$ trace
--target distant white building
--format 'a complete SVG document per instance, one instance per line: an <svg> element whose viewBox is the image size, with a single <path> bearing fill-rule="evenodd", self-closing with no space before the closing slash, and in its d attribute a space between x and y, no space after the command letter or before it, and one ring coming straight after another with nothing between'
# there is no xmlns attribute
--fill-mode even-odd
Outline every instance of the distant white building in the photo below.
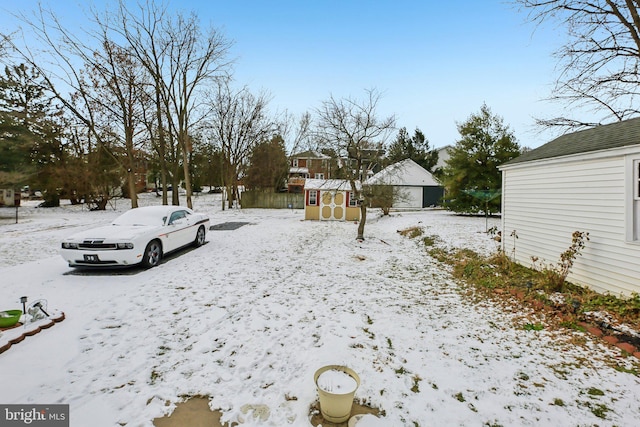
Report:
<svg viewBox="0 0 640 427"><path fill-rule="evenodd" d="M389 166L382 170L365 181L365 185L391 185L395 187L402 196L393 206L393 208L408 209L420 209L426 207L439 205L444 192L443 187L434 179L433 175L414 161L410 159L406 159Z"/></svg>
<svg viewBox="0 0 640 427"><path fill-rule="evenodd" d="M19 205L20 201L20 193L15 191L14 189L0 189L0 206L14 206Z"/></svg>
<svg viewBox="0 0 640 427"><path fill-rule="evenodd" d="M436 149L438 153L438 160L436 164L433 168L432 170L442 169L446 166L446 162L450 159L451 155L450 153L452 148L451 144L446 146L442 147Z"/></svg>

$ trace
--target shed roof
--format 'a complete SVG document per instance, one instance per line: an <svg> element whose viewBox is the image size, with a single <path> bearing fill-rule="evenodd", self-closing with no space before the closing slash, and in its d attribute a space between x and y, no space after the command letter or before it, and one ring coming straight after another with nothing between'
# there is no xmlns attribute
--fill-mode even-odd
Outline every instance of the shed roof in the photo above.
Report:
<svg viewBox="0 0 640 427"><path fill-rule="evenodd" d="M332 190L343 191L351 191L350 181L346 180L332 179L325 180L321 179L306 179L304 188L313 190L323 190L328 191ZM359 181L356 181L356 186L358 190L362 187Z"/></svg>
<svg viewBox="0 0 640 427"><path fill-rule="evenodd" d="M588 129L575 132L561 136L504 164L507 165L545 159L585 153L636 145L640 145L640 118L636 118L599 126Z"/></svg>
<svg viewBox="0 0 640 427"><path fill-rule="evenodd" d="M365 181L366 184L377 185L414 186L437 186L439 185L428 171L411 159L406 159L386 167L382 170Z"/></svg>

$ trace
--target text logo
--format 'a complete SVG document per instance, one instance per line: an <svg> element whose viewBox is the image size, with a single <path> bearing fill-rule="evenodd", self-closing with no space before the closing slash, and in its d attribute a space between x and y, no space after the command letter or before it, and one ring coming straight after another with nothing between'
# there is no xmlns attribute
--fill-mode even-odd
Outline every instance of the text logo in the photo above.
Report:
<svg viewBox="0 0 640 427"><path fill-rule="evenodd" d="M69 427L69 404L37 405L22 404L2 405L0 404L0 427L13 427L22 426L45 427Z"/></svg>

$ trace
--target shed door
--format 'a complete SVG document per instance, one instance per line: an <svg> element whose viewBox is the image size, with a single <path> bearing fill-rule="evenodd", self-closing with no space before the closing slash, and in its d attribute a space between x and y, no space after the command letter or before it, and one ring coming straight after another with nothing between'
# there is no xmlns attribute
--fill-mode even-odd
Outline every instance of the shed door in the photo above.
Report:
<svg viewBox="0 0 640 427"><path fill-rule="evenodd" d="M344 192L321 191L320 200L320 220L344 220L345 216L345 196Z"/></svg>

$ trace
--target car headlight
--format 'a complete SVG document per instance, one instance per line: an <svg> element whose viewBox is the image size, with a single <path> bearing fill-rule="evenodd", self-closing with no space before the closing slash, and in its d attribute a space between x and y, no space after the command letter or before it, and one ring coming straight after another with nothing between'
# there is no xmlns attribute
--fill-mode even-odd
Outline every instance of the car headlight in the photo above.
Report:
<svg viewBox="0 0 640 427"><path fill-rule="evenodd" d="M65 249L78 249L78 243L66 242L62 242L62 248Z"/></svg>
<svg viewBox="0 0 640 427"><path fill-rule="evenodd" d="M117 243L117 249L133 249L134 247L133 243L127 242L129 243Z"/></svg>

